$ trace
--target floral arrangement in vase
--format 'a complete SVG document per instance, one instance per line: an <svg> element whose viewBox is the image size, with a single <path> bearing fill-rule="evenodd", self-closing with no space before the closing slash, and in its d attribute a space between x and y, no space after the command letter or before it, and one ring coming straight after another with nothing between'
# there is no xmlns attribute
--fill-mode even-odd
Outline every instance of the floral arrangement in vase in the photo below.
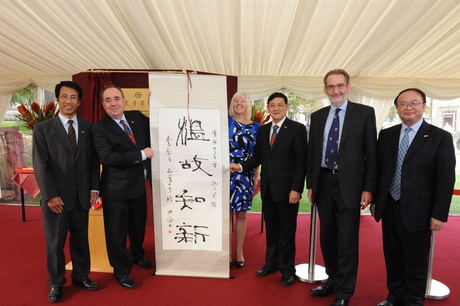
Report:
<svg viewBox="0 0 460 306"><path fill-rule="evenodd" d="M17 108L20 114L16 116L20 121L24 123L29 130L32 130L35 125L40 122L50 119L54 117L56 113L56 103L51 101L41 107L37 102L27 103L21 103Z"/></svg>

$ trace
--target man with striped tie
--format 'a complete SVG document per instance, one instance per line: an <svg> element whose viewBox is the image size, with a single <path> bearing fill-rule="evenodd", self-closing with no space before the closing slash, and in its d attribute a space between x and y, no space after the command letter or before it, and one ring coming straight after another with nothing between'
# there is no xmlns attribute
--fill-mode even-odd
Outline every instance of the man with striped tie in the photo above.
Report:
<svg viewBox="0 0 460 306"><path fill-rule="evenodd" d="M261 195L266 227L266 246L265 265L256 272L257 276L262 277L278 271L282 274L281 285L289 286L294 282L295 270L295 255L296 251L295 240L297 220L300 199L304 188L307 150L307 133L304 125L287 118L288 106L288 99L283 93L275 92L268 98L267 107L272 121L260 127L256 143L254 155L248 160L240 164L230 164L230 171L237 172L247 171L261 165Z"/></svg>
<svg viewBox="0 0 460 306"><path fill-rule="evenodd" d="M122 89L114 85L109 85L101 93L102 102L106 115L93 126L94 143L103 166L100 185L100 194L103 201L103 209L106 240L109 261L114 270L114 276L123 288L135 289L136 285L130 275L132 264L137 264L143 268L153 269L152 263L144 257L144 251L143 246L147 213L146 194L146 183L149 184L151 172L151 159L154 153L150 145L150 129L149 118L138 111L125 111L126 102ZM129 235L129 251L125 245Z"/></svg>
<svg viewBox="0 0 460 306"><path fill-rule="evenodd" d="M47 255L48 282L51 288L48 297L49 302L55 303L60 301L62 297L62 289L66 281L65 274L65 268L64 247L68 233L70 233L69 241L72 264L72 284L88 290L96 290L100 287L87 277L90 271L90 258L88 240L88 215L89 209L95 202L98 196L99 172L99 160L93 145L91 130L92 123L76 116L76 112L82 98L82 90L78 84L70 81L63 81L55 86L55 94L59 108L59 113L54 118L40 123L35 126L33 132L33 163L35 174L41 193L41 207L43 218Z"/></svg>

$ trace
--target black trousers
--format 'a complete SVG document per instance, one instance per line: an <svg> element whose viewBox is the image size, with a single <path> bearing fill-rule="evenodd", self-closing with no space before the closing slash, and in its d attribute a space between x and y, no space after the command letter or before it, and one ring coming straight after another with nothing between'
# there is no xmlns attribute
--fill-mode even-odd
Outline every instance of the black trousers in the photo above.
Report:
<svg viewBox="0 0 460 306"><path fill-rule="evenodd" d="M71 276L74 281L81 281L85 280L90 272L90 256L88 240L88 210L81 207L78 199L76 199L73 210L64 212L60 214L56 214L42 207L47 256L46 254L47 268L49 276L48 283L53 287L61 287L66 283L65 272L66 274L65 266L66 262L64 252L64 248L68 233L70 233L69 242L72 265L72 271ZM42 202L42 206L48 204Z"/></svg>
<svg viewBox="0 0 460 306"><path fill-rule="evenodd" d="M387 199L382 219L383 244L387 274L387 285L389 292L387 300L391 301L396 305L424 305L428 267L431 232L428 227L425 231L417 232L408 232L404 227L401 216L401 203L398 201L394 201L390 194Z"/></svg>
<svg viewBox="0 0 460 306"><path fill-rule="evenodd" d="M295 252L296 254L295 238L297 223L297 219L299 204L289 204L289 199L281 202L274 201L269 190L268 189L263 199L263 210L265 215L266 233L266 254L265 259L267 267L278 269L284 276L295 276Z"/></svg>
<svg viewBox="0 0 460 306"><path fill-rule="evenodd" d="M355 288L357 276L359 251L359 240L360 210L358 202L356 209L349 209L345 204L342 197L337 174L321 172L319 177L318 188L316 198L320 220L320 242L327 273L329 277L328 282L334 285L334 290L336 294L337 298L348 299L353 295Z"/></svg>
<svg viewBox="0 0 460 306"><path fill-rule="evenodd" d="M114 269L114 275L122 277L130 273L134 259L140 259L144 257L144 251L143 246L145 232L147 208L146 203L146 197L145 196L135 199L123 200L104 199L103 203L104 225L107 249L110 264ZM130 250L127 250L126 243L129 234Z"/></svg>

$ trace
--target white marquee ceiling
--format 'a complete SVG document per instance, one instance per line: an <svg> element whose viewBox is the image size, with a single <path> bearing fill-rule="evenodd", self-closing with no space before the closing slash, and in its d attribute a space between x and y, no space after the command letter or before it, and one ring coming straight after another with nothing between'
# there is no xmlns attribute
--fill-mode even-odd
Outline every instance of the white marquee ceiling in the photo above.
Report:
<svg viewBox="0 0 460 306"><path fill-rule="evenodd" d="M322 78L329 69L344 68L351 74L355 94L380 99L389 99L408 86L419 86L432 97L440 99L452 99L460 96L460 0L0 0L0 96L9 94L33 82L45 87L54 87L55 81L89 69L169 69L194 70L239 76L239 88L256 95L263 95L283 87L289 88L309 97L322 98Z"/></svg>

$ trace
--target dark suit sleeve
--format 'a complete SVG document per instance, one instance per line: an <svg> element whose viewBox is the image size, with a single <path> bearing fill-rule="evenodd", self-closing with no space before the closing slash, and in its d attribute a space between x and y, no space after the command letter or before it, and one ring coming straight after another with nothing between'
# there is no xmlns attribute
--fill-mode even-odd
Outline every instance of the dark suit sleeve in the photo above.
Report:
<svg viewBox="0 0 460 306"><path fill-rule="evenodd" d="M377 160L377 142L376 121L375 112L373 108L369 107L368 110L366 127L364 132L365 146L364 144L366 167L366 176L363 190L373 193L377 190L377 175L378 171Z"/></svg>
<svg viewBox="0 0 460 306"><path fill-rule="evenodd" d="M435 182L436 186L434 192L434 200L433 209L431 217L444 222L447 221L455 182L455 164L456 166L455 151L452 135L448 132L442 131L441 136L442 138L437 149L438 154L436 160L436 177Z"/></svg>
<svg viewBox="0 0 460 306"><path fill-rule="evenodd" d="M302 194L305 185L306 175L307 149L307 135L306 128L301 124L296 124L296 132L294 138L294 152L295 163L294 174L292 182L291 189L298 192Z"/></svg>
<svg viewBox="0 0 460 306"><path fill-rule="evenodd" d="M311 116L310 126L310 130L308 142L308 148L306 168L306 185L307 189L312 189L314 186L313 179L314 175L313 171L314 163L315 159L318 159L319 149L320 151L322 147L322 143L318 132L320 128L317 123L318 112L314 112Z"/></svg>
<svg viewBox="0 0 460 306"><path fill-rule="evenodd" d="M51 125L47 122L35 126L33 132L33 149L32 153L33 157L33 165L35 174L39 187L40 187L41 197L44 203L45 203L52 198L58 196L57 185L55 181L51 170L48 165L48 162L50 158L48 150L45 130L45 125Z"/></svg>

